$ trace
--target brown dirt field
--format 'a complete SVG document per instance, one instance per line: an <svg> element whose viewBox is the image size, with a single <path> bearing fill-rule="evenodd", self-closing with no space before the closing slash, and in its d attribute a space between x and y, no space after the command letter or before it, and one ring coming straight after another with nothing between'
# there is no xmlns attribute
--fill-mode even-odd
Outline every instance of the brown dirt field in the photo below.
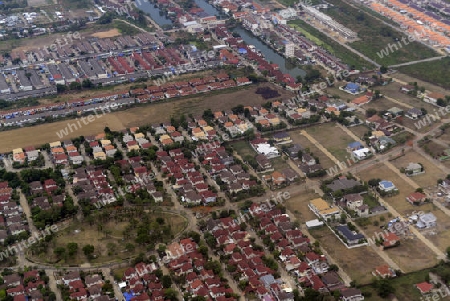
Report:
<svg viewBox="0 0 450 301"><path fill-rule="evenodd" d="M291 197L285 203L288 210L295 215L295 216L301 223L305 223L307 221L312 220L317 218L315 214L308 208L309 201L321 197L313 191L305 191L305 192Z"/></svg>
<svg viewBox="0 0 450 301"><path fill-rule="evenodd" d="M393 107L397 107L405 111L407 110L407 108L391 101L386 98L380 98L366 104L361 107L367 110L371 108L377 110L377 112L387 110Z"/></svg>
<svg viewBox="0 0 450 301"><path fill-rule="evenodd" d="M168 102L164 102L136 107L123 111L106 114L90 123L69 134L67 138L77 137L81 135L92 135L103 131L107 125L112 130L119 130L130 127L169 121L171 116L177 116L181 114L202 114L204 110L211 108L213 111L229 109L240 104L253 105L262 104L268 101L254 93L258 86L250 86L250 87L229 93L222 91L222 94L206 94L193 98L179 99ZM63 121L18 129L0 133L0 139L2 143L0 147L0 152L9 152L14 148L32 145L38 146L52 141L59 140L57 133L61 130L65 129L68 124L74 121L66 120ZM280 94L284 97L292 97L292 93L279 89Z"/></svg>
<svg viewBox="0 0 450 301"><path fill-rule="evenodd" d="M403 93L399 91L402 85L396 82L393 82L385 86L377 87L377 89L379 89L382 94L384 94L401 102L420 109L420 108L424 108L429 112L433 112L433 111L436 107L421 100L419 98L413 97L407 94Z"/></svg>
<svg viewBox="0 0 450 301"><path fill-rule="evenodd" d="M420 186L424 188L436 185L438 179L445 178L445 174L431 162L426 158L414 151L407 151L404 156L400 157L396 160L390 161L393 165L400 169L400 168L405 167L411 162L416 163L421 163L424 167L425 173L420 175L409 177Z"/></svg>
<svg viewBox="0 0 450 301"><path fill-rule="evenodd" d="M384 251L393 261L397 263L404 272L410 272L428 268L436 264L437 261L433 254L429 250L421 241L414 237L413 239L402 239L400 246L388 249ZM393 218L391 214L387 213L369 218L372 223L364 228L364 232L370 237L375 237L375 233L379 233L383 231L379 226L374 226L372 222L378 221L380 226L382 225L386 225L389 220ZM411 256L411 250L414 250L414 256ZM380 217L384 217L384 221L380 221Z"/></svg>
<svg viewBox="0 0 450 301"><path fill-rule="evenodd" d="M309 148L309 149L314 155L314 156L318 157L321 165L326 169L331 167L335 165L335 163L326 155L307 139L307 138L300 134L300 130L298 131L294 131L290 132L290 136L294 143L301 145L304 149Z"/></svg>
<svg viewBox="0 0 450 301"><path fill-rule="evenodd" d="M331 257L337 261L339 265L352 279L356 279L358 284L366 284L371 282L373 277L372 272L376 267L385 264L384 260L370 247L363 247L351 249L346 248L327 227L322 227L319 229L311 229L310 233L319 241L321 246L328 252Z"/></svg>
<svg viewBox="0 0 450 301"><path fill-rule="evenodd" d="M446 94L447 94L448 91L443 88L436 85L430 84L432 83L425 82L402 73L396 73L391 76L391 77L396 78L400 80L408 83L409 82L417 82L417 83L419 87L423 86L428 90L435 92Z"/></svg>
<svg viewBox="0 0 450 301"><path fill-rule="evenodd" d="M363 125L359 125L357 126L349 127L348 129L358 137L361 138L363 137L365 133L366 133L370 130L368 126Z"/></svg>
<svg viewBox="0 0 450 301"><path fill-rule="evenodd" d="M114 37L122 35L121 34L117 28L115 28L110 30L102 32L98 32L91 35L94 37L103 38L109 38Z"/></svg>
<svg viewBox="0 0 450 301"><path fill-rule="evenodd" d="M434 244L441 250L445 252L450 245L450 220L448 216L443 212L436 207L433 207L434 210L430 211L436 216L438 222L438 226L428 231L423 232L424 236Z"/></svg>
<svg viewBox="0 0 450 301"><path fill-rule="evenodd" d="M399 191L399 194L389 197L384 198L384 200L395 208L400 214L404 215L407 213L417 209L418 208L410 204L406 200L406 196L415 191L415 189L402 179L395 173L383 164L378 164L373 166L369 169L366 169L362 172L357 174L362 180L367 181L374 178L379 178L382 180L387 180L392 181Z"/></svg>
<svg viewBox="0 0 450 301"><path fill-rule="evenodd" d="M335 124L333 123L324 124L307 128L306 131L320 143L336 158L341 161L345 161L346 157L350 157L350 155L346 149L348 144L355 140L351 137Z"/></svg>

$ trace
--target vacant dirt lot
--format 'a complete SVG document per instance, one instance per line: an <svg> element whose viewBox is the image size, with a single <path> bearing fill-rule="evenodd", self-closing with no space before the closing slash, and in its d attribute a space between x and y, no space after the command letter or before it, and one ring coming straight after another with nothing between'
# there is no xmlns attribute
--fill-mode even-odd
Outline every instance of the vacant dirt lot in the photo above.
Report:
<svg viewBox="0 0 450 301"><path fill-rule="evenodd" d="M288 210L295 215L295 216L303 225L307 221L312 220L317 218L315 214L309 209L308 205L310 201L321 196L312 191L307 191L305 192L291 197L285 203Z"/></svg>
<svg viewBox="0 0 450 301"><path fill-rule="evenodd" d="M398 168L406 167L410 163L418 163L422 164L426 172L423 174L411 177L411 179L415 182L420 186L424 188L431 186L435 186L437 184L437 180L440 179L445 178L445 174L431 162L426 158L414 151L407 151L405 155L395 160L391 161L392 164Z"/></svg>
<svg viewBox="0 0 450 301"><path fill-rule="evenodd" d="M293 143L301 145L304 149L308 148L313 154L315 156L319 159L321 165L326 169L331 167L335 165L335 163L326 155L320 150L318 149L316 145L312 144L307 138L300 134L300 130L298 131L292 131L290 132L290 136L293 141Z"/></svg>
<svg viewBox="0 0 450 301"><path fill-rule="evenodd" d="M182 114L186 114L201 115L206 109L219 110L229 109L240 104L253 105L261 104L268 101L254 93L257 87L253 86L248 88L229 93L222 91L222 94L205 94L194 98L178 99L171 101L145 105L118 112L107 114L69 134L67 138L77 137L81 135L91 135L101 132L106 126L111 128L111 130L119 130L131 127L164 122L169 121L171 116L178 116ZM13 130L0 133L0 138L2 142L0 148L0 152L8 152L15 148L31 145L38 146L56 140L60 140L56 133L66 128L68 124L74 122L74 120L63 121ZM280 89L280 94L284 97L291 97L292 95Z"/></svg>
<svg viewBox="0 0 450 301"><path fill-rule="evenodd" d="M385 197L384 200L394 207L400 214L405 214L418 208L408 203L405 198L411 193L414 192L415 189L402 179L395 173L383 164L379 164L372 166L372 168L364 170L362 173L358 173L358 175L362 180L367 181L374 178L378 178L382 180L387 180L392 181L399 191L399 193L395 196L389 197Z"/></svg>
<svg viewBox="0 0 450 301"><path fill-rule="evenodd" d="M333 259L335 259L342 268L351 278L356 280L358 284L366 284L371 282L373 277L371 273L377 266L385 264L384 260L370 247L363 247L351 249L346 248L326 226L319 229L311 229L310 233L319 241L321 246L326 250Z"/></svg>
<svg viewBox="0 0 450 301"><path fill-rule="evenodd" d="M438 262L431 251L419 240L415 236L410 236L410 238L404 238L402 237L400 246L383 251L405 272L410 272L420 270L432 266ZM372 238L377 237L376 234L383 231L379 226L385 225L392 219L392 215L388 213L369 218L370 224L364 227L363 228L366 235ZM411 251L414 250L414 255L411 257Z"/></svg>
<svg viewBox="0 0 450 301"><path fill-rule="evenodd" d="M349 143L355 141L349 136L340 128L333 123L328 123L324 124L307 128L306 131L320 143L335 157L340 161L344 161L348 157L350 156L346 149Z"/></svg>
<svg viewBox="0 0 450 301"><path fill-rule="evenodd" d="M354 133L357 137L361 138L370 130L368 126L364 125L359 125L357 126L349 127L349 130Z"/></svg>
<svg viewBox="0 0 450 301"><path fill-rule="evenodd" d="M104 38L109 38L114 37L122 35L121 34L118 29L115 28L107 31L99 32L92 34L93 37Z"/></svg>

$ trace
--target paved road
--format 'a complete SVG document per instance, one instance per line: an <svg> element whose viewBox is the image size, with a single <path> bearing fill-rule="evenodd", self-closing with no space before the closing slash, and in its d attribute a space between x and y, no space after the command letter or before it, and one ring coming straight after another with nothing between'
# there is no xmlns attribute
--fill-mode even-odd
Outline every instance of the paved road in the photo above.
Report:
<svg viewBox="0 0 450 301"><path fill-rule="evenodd" d="M419 63L433 61L438 60L442 60L440 59L444 58L448 56L437 56L439 57L434 57L420 60L412 61L405 63L395 65L391 65L387 67L390 68L396 68L398 67L411 65Z"/></svg>

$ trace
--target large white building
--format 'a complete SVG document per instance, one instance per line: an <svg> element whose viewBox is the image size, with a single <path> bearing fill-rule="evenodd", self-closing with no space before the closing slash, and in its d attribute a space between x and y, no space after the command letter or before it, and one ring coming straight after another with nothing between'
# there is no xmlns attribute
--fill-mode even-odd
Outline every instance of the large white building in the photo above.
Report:
<svg viewBox="0 0 450 301"><path fill-rule="evenodd" d="M295 44L293 43L288 43L287 45L286 43L285 50L285 56L288 57L294 57L295 55L294 56L295 48Z"/></svg>

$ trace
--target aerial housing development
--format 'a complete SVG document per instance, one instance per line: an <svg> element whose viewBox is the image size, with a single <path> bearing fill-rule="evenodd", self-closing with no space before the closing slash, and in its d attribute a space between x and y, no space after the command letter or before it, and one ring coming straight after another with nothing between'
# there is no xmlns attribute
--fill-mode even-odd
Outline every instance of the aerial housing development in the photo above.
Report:
<svg viewBox="0 0 450 301"><path fill-rule="evenodd" d="M326 1L158 0L146 1L112 0L80 1L10 0L0 3L0 193L0 300L112 301L187 301L450 300L448 269L450 265L450 163L448 55L450 47L450 5L444 1Z"/></svg>

